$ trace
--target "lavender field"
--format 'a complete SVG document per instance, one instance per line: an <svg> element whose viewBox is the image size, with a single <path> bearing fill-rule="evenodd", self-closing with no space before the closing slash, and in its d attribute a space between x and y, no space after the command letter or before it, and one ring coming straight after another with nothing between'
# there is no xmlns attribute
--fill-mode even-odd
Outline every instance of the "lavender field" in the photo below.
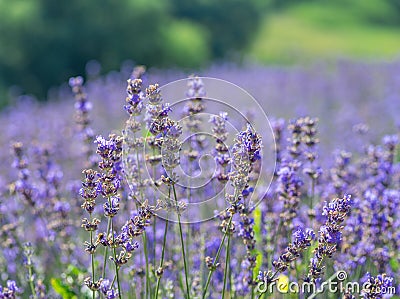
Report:
<svg viewBox="0 0 400 299"><path fill-rule="evenodd" d="M329 64L318 63L307 67L278 67L215 65L196 75L226 80L242 88L250 96L234 100L238 89L218 91L230 105L213 102L211 80L177 71L122 67L120 71L100 77L75 77L50 93L51 101L40 103L28 96L22 96L0 113L0 203L1 243L0 266L0 298L141 298L400 298L400 61L374 62L339 61ZM174 103L165 84L181 79L176 96L184 101ZM263 109L249 99L251 94Z"/></svg>

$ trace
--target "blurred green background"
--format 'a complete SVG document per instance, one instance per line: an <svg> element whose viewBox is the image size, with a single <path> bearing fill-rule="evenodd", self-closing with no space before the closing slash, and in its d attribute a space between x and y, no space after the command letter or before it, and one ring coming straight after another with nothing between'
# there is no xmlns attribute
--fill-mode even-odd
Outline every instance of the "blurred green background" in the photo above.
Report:
<svg viewBox="0 0 400 299"><path fill-rule="evenodd" d="M120 68L122 61L129 60L152 67L179 67L185 69L195 69L219 61L233 61L239 63L290 64L346 57L360 59L392 59L398 57L400 50L400 0L190 0L73 0L65 1L43 0L0 0L0 106L10 102L10 86L14 93L31 93L40 99L44 99L50 87L63 83L71 76L85 73L85 67L88 61L95 60L101 63L101 73Z"/></svg>

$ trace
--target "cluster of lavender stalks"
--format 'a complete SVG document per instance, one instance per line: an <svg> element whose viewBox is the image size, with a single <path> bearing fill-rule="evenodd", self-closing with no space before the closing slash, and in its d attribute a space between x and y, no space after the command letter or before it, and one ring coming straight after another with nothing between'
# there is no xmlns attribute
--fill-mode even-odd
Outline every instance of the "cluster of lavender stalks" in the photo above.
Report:
<svg viewBox="0 0 400 299"><path fill-rule="evenodd" d="M283 298L282 290L261 290L260 285L283 281L313 283L317 286L337 271L346 271L349 281L370 282L358 291L343 289L333 294L325 292L317 298L388 298L400 293L396 283L400 278L400 219L398 209L400 202L400 148L397 134L385 136L380 144L365 146L356 153L337 151L329 167L323 168L318 161L318 118L302 117L286 122L282 119L272 120L271 124L275 138L277 159L272 183L265 181L259 173L263 146L261 137L249 123L244 123L231 144L227 144L229 115L222 111L211 116L209 124L214 135L212 154L218 167L209 184L210 190L223 189L220 200L229 205L216 213L214 220L195 224L184 224L182 218L190 203L200 201L204 193L181 185L176 170L182 163L194 173L199 170L199 162L208 141L192 135L183 162L181 150L183 131L197 132L201 124L201 114L213 108L205 106L206 88L199 77L191 77L188 84L187 103L181 112L182 121L171 118L172 107L165 102L157 84L145 86L144 67L136 67L127 83L125 109L128 115L124 131L104 136L94 134L91 119L92 104L89 100L81 77L71 78L69 82L75 97L75 130L72 134L79 139L80 145L69 157L57 157L57 147L46 144L12 143L13 164L17 177L1 193L0 235L2 239L0 298L138 298L142 299L177 298ZM68 165L77 161L83 166L83 181L63 182L63 171L68 172ZM306 298L309 294L299 292L292 298ZM257 179L262 181L257 187L267 192L255 193Z"/></svg>

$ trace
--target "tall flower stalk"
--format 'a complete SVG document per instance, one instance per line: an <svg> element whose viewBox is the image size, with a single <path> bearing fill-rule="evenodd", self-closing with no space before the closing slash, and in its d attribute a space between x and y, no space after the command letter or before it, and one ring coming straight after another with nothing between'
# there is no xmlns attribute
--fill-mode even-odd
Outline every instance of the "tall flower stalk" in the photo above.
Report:
<svg viewBox="0 0 400 299"><path fill-rule="evenodd" d="M255 257L252 253L254 246L254 232L252 232L251 220L248 219L247 216L252 208L250 202L244 200L252 190L249 186L250 179L249 175L252 169L252 165L261 158L261 138L248 123L246 130L238 133L231 151L232 156L231 161L232 170L229 174L229 178L233 190L233 194L226 194L226 198L230 205L227 210L228 218L223 220L221 227L224 234L219 246L217 253L214 259L210 257L206 257L206 261L209 269L207 280L203 292L203 298L206 297L212 275L219 265L218 261L226 239L234 231L233 220L233 216L239 212L244 224L242 234L243 241L246 246L246 265L248 277L243 279L247 285L253 286L253 279L252 270L255 264ZM247 240L249 236L251 241ZM228 275L226 271L224 275ZM226 281L226 276L224 280Z"/></svg>
<svg viewBox="0 0 400 299"><path fill-rule="evenodd" d="M200 170L199 159L207 143L201 134L202 130L202 117L201 115L206 109L204 98L206 94L204 84L201 78L197 76L190 76L187 85L188 89L186 93L187 99L183 110L181 122L183 127L184 127L189 135L185 141L188 145L187 149L183 150L183 156L187 158L186 163L180 163L187 167L187 173L188 173L186 185L186 197L188 203L192 202L192 197L196 197L196 190L192 188L192 182L191 184L192 177L197 175ZM191 225L187 225L186 228L186 258L189 264L191 259L190 248L190 243L191 239L189 236L193 233Z"/></svg>
<svg viewBox="0 0 400 299"><path fill-rule="evenodd" d="M111 134L107 140L101 136L98 136L95 141L97 145L97 154L102 158L98 165L101 170L98 180L99 184L98 187L103 197L107 199L107 202L103 204L104 214L108 219L108 224L107 231L111 233L112 247L111 245L113 255L111 259L114 261L115 267L116 282L118 287L118 294L119 298L122 298L119 276L120 265L116 250L117 245L115 241L114 224L113 220L119 211L120 205L119 206L120 196L118 192L121 182L119 174L122 154L122 144L123 140L121 136ZM106 268L106 262L102 267ZM108 246L105 249L106 255ZM125 255L122 251L121 254Z"/></svg>
<svg viewBox="0 0 400 299"><path fill-rule="evenodd" d="M143 145L144 141L140 134L142 126L138 118L141 114L144 107L143 101L146 96L142 90L142 80L137 77L141 77L140 69L134 69L132 76L134 78L128 79L126 92L127 94L124 108L130 117L126 123L126 129L123 131L125 146L123 150L125 155L129 156L129 163L132 163L127 167L135 167L134 171L129 172L127 176L128 182L132 190L131 194L137 203L139 197L141 202L144 202L145 198L143 190L144 185L144 181L142 180L141 173L139 150ZM150 290L149 265L148 256L148 248L146 232L144 231L142 235L142 239L146 266L146 298L149 296ZM135 70L139 70L138 74Z"/></svg>
<svg viewBox="0 0 400 299"><path fill-rule="evenodd" d="M317 137L317 129L316 127L318 120L317 118L305 117L301 119L302 125L302 142L306 148L304 152L305 157L308 162L308 166L303 169L304 173L309 176L311 183L309 195L310 199L310 208L308 214L312 221L315 217L314 206L316 187L318 180L322 173L321 167L317 166L316 163L317 156L316 147L320 140Z"/></svg>
<svg viewBox="0 0 400 299"><path fill-rule="evenodd" d="M255 208L254 204L251 200L251 195L254 189L251 185L252 181L252 177L250 175L248 181L242 188L239 184L239 189L242 189L241 196L242 203L239 207L239 215L241 220L239 223L240 230L238 235L241 237L246 249L246 254L241 266L244 271L242 275L243 287L242 293L249 291L251 292L251 297L254 298L254 289L255 283L253 275L253 271L256 265L256 259L257 257L254 251L256 243L254 229L254 218L252 214ZM261 136L254 130L250 124L247 124L247 129L238 134L236 147L235 145L233 149L233 165L238 164L233 168L238 168L238 167L246 169L247 167L243 161L247 156L249 169L248 170L249 175L256 172L256 165L261 159L261 153L262 143ZM229 175L240 181L237 176L241 176L245 174L235 173L237 174ZM239 161L235 161L238 153L241 157ZM238 149L238 144L242 148Z"/></svg>
<svg viewBox="0 0 400 299"><path fill-rule="evenodd" d="M160 264L156 271L157 282L154 296L155 294L155 299L159 298L158 297L160 284L162 276L164 272L164 259L166 246L166 242L168 229L169 219L168 220L169 214L167 214L167 216L165 220L165 227L163 236L163 240L161 257ZM171 186L169 186L168 191L168 199L166 200L170 201L171 191Z"/></svg>
<svg viewBox="0 0 400 299"><path fill-rule="evenodd" d="M323 275L324 268L323 263L326 258L331 258L333 254L337 251L337 248L342 239L342 234L341 232L343 228L342 224L351 211L352 200L350 195L346 195L342 198L335 198L324 206L323 211L323 215L327 217L325 224L320 228L319 233L318 244L314 251L314 255L310 262L308 274L304 281L313 282Z"/></svg>
<svg viewBox="0 0 400 299"><path fill-rule="evenodd" d="M184 265L185 278L186 288L186 297L190 299L189 276L186 252L185 245L181 220L181 214L184 208L180 204L177 197L175 185L178 179L178 178L174 170L179 164L179 151L181 144L178 138L182 133L182 128L178 124L171 122L167 132L164 137L162 151L162 156L163 166L166 172L167 176L164 180L170 182L172 189L174 198L174 202L178 220L179 232L181 244L182 253L182 257Z"/></svg>
<svg viewBox="0 0 400 299"><path fill-rule="evenodd" d="M80 194L84 200L82 207L89 215L89 219L84 217L82 220L82 226L89 234L89 241L85 241L85 251L89 253L91 257L91 268L92 276L85 279L85 285L92 290L92 297L95 298L97 292L100 286L101 280L96 281L95 272L94 254L95 254L97 247L94 241L93 236L93 232L98 230L98 226L100 222L100 220L96 218L92 218L92 214L95 208L96 203L96 199L98 195L98 191L97 172L90 169L88 169L83 171L85 178L82 183L82 187L80 190Z"/></svg>
<svg viewBox="0 0 400 299"><path fill-rule="evenodd" d="M91 111L93 107L92 103L88 100L88 96L84 87L84 82L83 77L79 76L70 78L69 83L75 98L75 113L74 117L76 125L77 132L83 143L83 153L86 158L86 163L85 167L90 168L94 167L96 163L96 158L94 154L92 149L92 145L94 141L94 133L90 126L91 120L89 116Z"/></svg>
<svg viewBox="0 0 400 299"><path fill-rule="evenodd" d="M186 252L181 220L181 214L186 205L179 201L177 197L175 185L178 180L177 175L174 170L180 164L179 156L179 152L181 145L179 138L182 133L182 128L179 124L168 117L168 115L171 110L168 104L164 104L158 85L150 85L146 90L147 97L149 102L146 108L146 114L147 126L151 134L156 135L156 141L160 148L162 160L162 165L165 171L165 176L162 176L162 181L167 185L171 185L174 198L174 209L177 214L182 253L182 257L184 264L186 291L186 297L190 299L189 277Z"/></svg>
<svg viewBox="0 0 400 299"><path fill-rule="evenodd" d="M223 186L223 191L225 195L226 190L225 185L228 180L228 175L226 171L226 168L230 161L230 158L228 152L229 149L225 143L227 139L228 135L226 126L228 118L228 114L224 112L220 112L219 115L214 115L210 117L210 121L213 125L212 132L216 142L214 149L214 156L218 166L216 178ZM227 281L228 274L231 275L230 266L230 256L231 236L233 232L233 228L232 231L228 233L228 239L225 253L226 259L226 264L224 270L224 276L222 294L222 298L224 298L226 289ZM222 214L220 216L220 220L226 220ZM225 228L222 225L222 229L226 229L230 230L230 228ZM232 282L231 276L229 281ZM232 288L232 284L230 287Z"/></svg>
<svg viewBox="0 0 400 299"><path fill-rule="evenodd" d="M28 242L24 246L24 252L25 262L24 264L28 271L28 275L27 276L29 284L31 290L31 294L33 299L37 299L37 297L34 282L34 277L33 268L32 257L33 253L32 244Z"/></svg>

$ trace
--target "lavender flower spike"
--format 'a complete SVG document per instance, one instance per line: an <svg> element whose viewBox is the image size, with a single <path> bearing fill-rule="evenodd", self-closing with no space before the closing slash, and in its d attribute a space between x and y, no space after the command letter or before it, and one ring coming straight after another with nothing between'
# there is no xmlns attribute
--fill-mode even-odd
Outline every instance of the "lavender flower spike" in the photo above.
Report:
<svg viewBox="0 0 400 299"><path fill-rule="evenodd" d="M342 234L341 231L343 228L342 224L346 217L350 213L352 201L350 195L346 195L342 198L337 198L326 204L323 209L323 215L327 217L326 224L320 227L319 234L318 245L314 252L314 257L310 260L309 272L306 281L314 281L323 275L323 268L322 263L325 257L331 258L341 241Z"/></svg>
<svg viewBox="0 0 400 299"><path fill-rule="evenodd" d="M289 244L284 253L280 255L278 260L273 261L273 265L277 272L281 272L285 271L289 267L290 263L296 260L300 257L300 253L307 248L311 246L311 241L315 239L315 234L313 230L309 228L305 230L299 226L292 235L293 238L292 243Z"/></svg>

